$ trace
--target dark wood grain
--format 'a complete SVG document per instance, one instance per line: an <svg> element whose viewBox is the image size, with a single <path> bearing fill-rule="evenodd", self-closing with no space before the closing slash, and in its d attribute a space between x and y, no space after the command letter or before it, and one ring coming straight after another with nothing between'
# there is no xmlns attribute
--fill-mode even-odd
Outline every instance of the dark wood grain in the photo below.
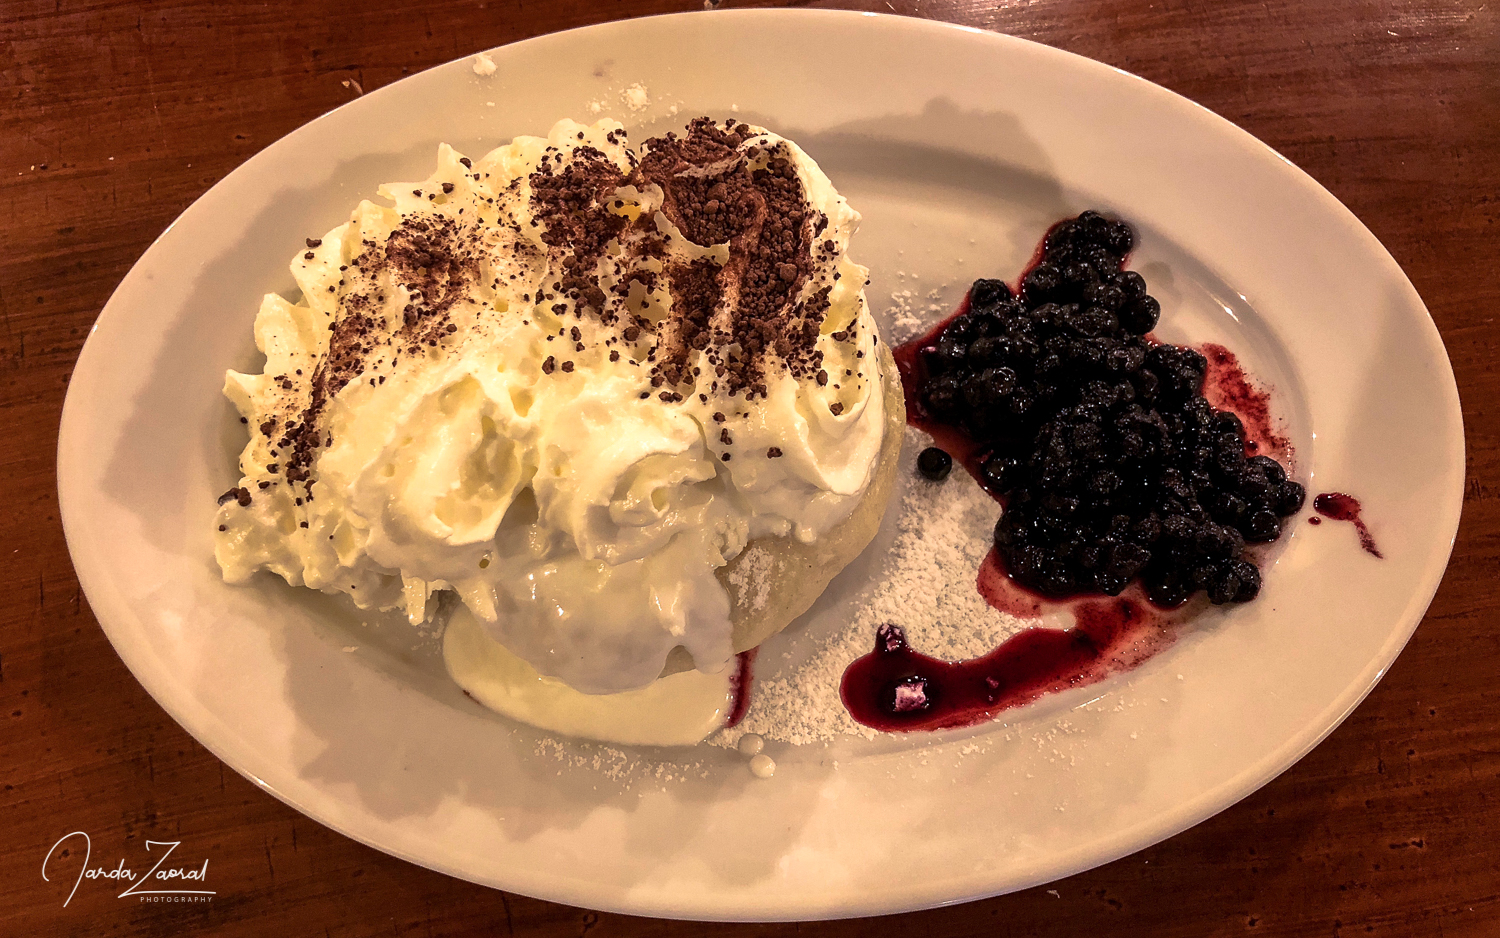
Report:
<svg viewBox="0 0 1500 938"><path fill-rule="evenodd" d="M921 0L861 5L1023 35L1122 67L1173 89L1238 123L1303 167L1354 211L1387 246L1420 290L1446 340L1464 402L1469 468L1463 521L1449 571L1424 623L1378 689L1323 745L1260 792L1200 826L1139 854L1047 887L964 906L867 922L720 927L600 914L474 887L369 850L301 816L230 771L169 719L126 671L95 622L72 571L57 516L53 449L70 369L94 318L129 266L175 216L218 179L272 141L358 93L477 49L589 22L703 6L699 0L554 0L255 3L231 0L130 3L4 1L0 17L0 552L0 779L0 935L571 935L828 934L833 935L1500 936L1500 446L1500 324L1500 6L1462 0L1277 0L1273 2ZM181 840L188 858L207 858L224 889L209 907L133 904L85 887L65 911L59 884L39 877L46 848L71 829L91 832L97 857L142 856L144 840Z"/></svg>

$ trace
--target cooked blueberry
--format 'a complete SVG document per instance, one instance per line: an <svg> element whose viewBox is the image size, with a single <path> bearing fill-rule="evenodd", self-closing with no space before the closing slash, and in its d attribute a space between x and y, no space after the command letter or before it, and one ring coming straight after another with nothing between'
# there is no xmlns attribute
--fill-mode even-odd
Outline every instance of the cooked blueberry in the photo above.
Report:
<svg viewBox="0 0 1500 938"><path fill-rule="evenodd" d="M1087 287L1098 280L1097 272L1088 264L1077 260L1068 264L1061 269L1062 286L1069 297L1080 296Z"/></svg>
<svg viewBox="0 0 1500 938"><path fill-rule="evenodd" d="M1246 460L1249 464L1259 469L1269 483L1279 486L1285 483L1287 479L1285 469L1276 460L1264 455L1258 455Z"/></svg>
<svg viewBox="0 0 1500 938"><path fill-rule="evenodd" d="M1103 309L1114 314L1123 308L1128 299L1123 289L1113 281L1099 281L1089 285L1085 290L1083 298L1086 303Z"/></svg>
<svg viewBox="0 0 1500 938"><path fill-rule="evenodd" d="M1135 522L1132 528L1131 535L1132 540L1139 544L1148 546L1154 544L1160 539L1162 532L1161 520L1153 512Z"/></svg>
<svg viewBox="0 0 1500 938"><path fill-rule="evenodd" d="M1160 385L1160 379L1154 372L1138 368L1131 372L1131 380L1136 388L1138 399L1147 404L1151 404L1156 401Z"/></svg>
<svg viewBox="0 0 1500 938"><path fill-rule="evenodd" d="M1077 227L1079 243L1093 245L1102 244L1109 234L1110 230L1110 223L1102 214L1094 210L1087 210L1080 214L1073 223Z"/></svg>
<svg viewBox="0 0 1500 938"><path fill-rule="evenodd" d="M1213 461L1213 467L1226 478L1234 478L1242 471L1244 460L1242 445L1237 443L1237 447L1233 449L1220 446L1215 449Z"/></svg>
<svg viewBox="0 0 1500 938"><path fill-rule="evenodd" d="M1237 560L1230 563L1228 568L1239 582L1239 588L1232 599L1237 602L1246 602L1255 598L1261 587L1262 583L1260 571L1254 564L1244 560Z"/></svg>
<svg viewBox="0 0 1500 938"><path fill-rule="evenodd" d="M1062 283L1061 271L1046 262L1039 265L1025 276L1022 287L1027 300L1033 303L1044 302L1057 292Z"/></svg>
<svg viewBox="0 0 1500 938"><path fill-rule="evenodd" d="M1010 415L1018 418L1026 416L1030 411L1035 401L1035 394L1026 388L1017 388L1009 395L1005 406Z"/></svg>
<svg viewBox="0 0 1500 938"><path fill-rule="evenodd" d="M1118 596L1128 584L1128 578L1100 570L1094 577L1095 588L1106 595L1113 596Z"/></svg>
<svg viewBox="0 0 1500 938"><path fill-rule="evenodd" d="M920 473L926 478L933 481L941 481L949 475L952 467L952 457L944 450L938 447L928 447L921 452L917 459L917 466Z"/></svg>
<svg viewBox="0 0 1500 938"><path fill-rule="evenodd" d="M1133 543L1122 543L1113 548L1105 568L1107 572L1127 580L1135 578L1150 563L1152 555L1149 549Z"/></svg>
<svg viewBox="0 0 1500 938"><path fill-rule="evenodd" d="M977 339L969 345L966 358L967 362L975 366L1003 363L1008 357L1011 341L1003 336L988 336Z"/></svg>
<svg viewBox="0 0 1500 938"><path fill-rule="evenodd" d="M1305 489L1301 484L1291 481L1283 483L1274 511L1282 517L1295 514L1301 510L1305 501Z"/></svg>
<svg viewBox="0 0 1500 938"><path fill-rule="evenodd" d="M1180 605L1187 600L1193 591L1184 578L1174 570L1168 570L1158 577L1147 581L1146 586L1148 598L1157 605L1170 608Z"/></svg>
<svg viewBox="0 0 1500 938"><path fill-rule="evenodd" d="M1158 301L1148 295L1131 300L1119 313L1119 320L1121 327L1131 334L1144 335L1156 327L1160 316L1160 307Z"/></svg>
<svg viewBox="0 0 1500 938"><path fill-rule="evenodd" d="M1077 218L1064 221L1054 226L1045 238L1043 250L1045 255L1058 255L1068 253L1080 242L1081 227Z"/></svg>
<svg viewBox="0 0 1500 938"><path fill-rule="evenodd" d="M993 279L982 279L974 282L971 288L970 295L971 308L980 309L986 309L1011 298L1011 292L1008 286L1004 281Z"/></svg>
<svg viewBox="0 0 1500 938"><path fill-rule="evenodd" d="M1208 596L1212 603L1219 605L1234 601L1240 590L1241 584L1233 566L1228 565L1215 570L1212 576L1205 585Z"/></svg>
<svg viewBox="0 0 1500 938"><path fill-rule="evenodd" d="M1247 507L1243 499L1226 490L1216 490L1210 498L1206 499L1204 503L1214 518L1222 524L1237 525L1241 522L1245 515Z"/></svg>
<svg viewBox="0 0 1500 938"><path fill-rule="evenodd" d="M1085 336L1098 337L1104 337L1116 334L1119 327L1116 317L1108 310L1099 306L1088 306L1076 319L1077 324L1076 328ZM1112 350L1119 346L1111 346Z"/></svg>
<svg viewBox="0 0 1500 938"><path fill-rule="evenodd" d="M1016 385L1016 374L1011 368L999 367L988 368L969 380L964 387L964 398L971 407L988 409L1000 407Z"/></svg>
<svg viewBox="0 0 1500 938"><path fill-rule="evenodd" d="M1218 579L1220 571L1217 564L1201 560L1190 567L1188 579L1194 590L1209 590L1214 582Z"/></svg>
<svg viewBox="0 0 1500 938"><path fill-rule="evenodd" d="M1118 272L1121 264L1121 256L1102 245L1088 247L1079 253L1080 261L1090 269L1094 278L1111 277Z"/></svg>
<svg viewBox="0 0 1500 938"><path fill-rule="evenodd" d="M943 362L944 366L949 368L963 365L967 361L968 343L966 334L953 332L943 334L939 341L937 347L938 358Z"/></svg>
<svg viewBox="0 0 1500 938"><path fill-rule="evenodd" d="M1241 445L1244 438L1244 427L1238 416L1229 411L1219 411L1213 419L1211 426L1214 431L1220 434L1232 434L1237 444ZM1267 460L1274 463L1274 460Z"/></svg>
<svg viewBox="0 0 1500 938"><path fill-rule="evenodd" d="M1122 257L1130 252L1135 244L1134 232L1129 224L1119 221L1110 223L1108 231L1104 239L1104 245L1112 252Z"/></svg>
<svg viewBox="0 0 1500 938"><path fill-rule="evenodd" d="M1147 295L1147 286L1143 277L1137 271L1124 271L1113 277L1113 283L1121 289L1127 301L1137 300Z"/></svg>
<svg viewBox="0 0 1500 938"><path fill-rule="evenodd" d="M1238 493L1250 504L1272 510L1280 492L1280 486L1273 485L1259 468L1247 464L1240 475Z"/></svg>
<svg viewBox="0 0 1500 938"><path fill-rule="evenodd" d="M982 481L986 489L997 494L1007 494L1023 481L1024 471L1021 461L1012 455L1000 454L992 454L981 466Z"/></svg>
<svg viewBox="0 0 1500 938"><path fill-rule="evenodd" d="M924 396L928 407L938 418L945 418L955 414L964 405L962 381L956 375L944 375L926 384Z"/></svg>
<svg viewBox="0 0 1500 938"><path fill-rule="evenodd" d="M1280 526L1277 516L1273 511L1266 509L1261 509L1250 515L1242 530L1246 540L1256 542L1265 542L1274 540L1280 535Z"/></svg>

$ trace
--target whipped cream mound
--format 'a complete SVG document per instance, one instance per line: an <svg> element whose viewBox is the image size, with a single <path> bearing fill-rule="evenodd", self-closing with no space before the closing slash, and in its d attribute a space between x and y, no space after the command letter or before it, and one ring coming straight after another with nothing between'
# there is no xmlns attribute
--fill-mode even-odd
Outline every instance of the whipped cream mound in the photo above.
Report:
<svg viewBox="0 0 1500 938"><path fill-rule="evenodd" d="M349 595L360 608L402 609L414 624L433 614L438 591L454 590L490 636L539 672L587 693L613 693L649 685L678 646L706 673L724 669L732 655L729 599L714 573L756 538L785 535L812 544L852 512L874 476L885 424L876 332L862 292L867 271L845 255L859 217L797 145L757 127L699 119L681 136L669 134L631 148L619 122L559 122L546 138L523 136L475 161L443 145L432 177L379 189L389 206L362 201L348 222L309 242L291 262L301 301L267 295L255 322L255 340L267 363L263 374L227 373L225 391L250 426L238 486L220 498L215 553L227 581L241 582L266 569L294 584Z"/></svg>

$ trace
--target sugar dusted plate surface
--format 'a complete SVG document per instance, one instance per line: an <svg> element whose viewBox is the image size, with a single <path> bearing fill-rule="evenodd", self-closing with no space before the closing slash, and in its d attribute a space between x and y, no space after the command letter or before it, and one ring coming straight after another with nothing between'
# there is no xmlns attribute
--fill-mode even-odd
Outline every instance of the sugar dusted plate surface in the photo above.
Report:
<svg viewBox="0 0 1500 938"><path fill-rule="evenodd" d="M793 919L873 914L947 903L1026 887L1109 861L1172 835L1241 799L1303 756L1359 703L1403 647L1435 591L1450 552L1462 494L1463 440L1456 388L1438 333L1411 285L1374 237L1319 185L1239 129L1163 89L1091 61L1013 38L896 17L809 11L720 11L613 23L493 49L494 75L459 60L362 97L275 143L205 194L144 254L104 310L79 360L65 406L59 448L59 497L72 556L95 613L130 670L176 720L233 767L311 817L396 856L481 883L569 903L650 915L711 919ZM1164 339L1227 344L1273 392L1309 490L1357 493L1386 559L1369 557L1346 525L1294 525L1255 604L1203 618L1174 646L1132 673L959 733L773 745L777 777L759 781L732 750L634 751L552 739L474 708L441 673L434 637L269 580L241 589L220 582L208 542L215 495L230 486L240 430L219 390L224 369L255 363L249 328L261 293L292 289L285 260L307 234L327 230L382 181L425 176L439 141L477 155L519 133L544 133L558 117L620 116L638 139L702 113L760 123L801 143L866 218L852 251L873 270L870 297L890 335L950 309L975 276L1014 276L1052 220L1097 206L1136 222L1143 244L1133 259L1165 306ZM761 678L772 681L850 617L860 595L888 569L900 511L890 512L884 537L839 577L803 623L763 650Z"/></svg>

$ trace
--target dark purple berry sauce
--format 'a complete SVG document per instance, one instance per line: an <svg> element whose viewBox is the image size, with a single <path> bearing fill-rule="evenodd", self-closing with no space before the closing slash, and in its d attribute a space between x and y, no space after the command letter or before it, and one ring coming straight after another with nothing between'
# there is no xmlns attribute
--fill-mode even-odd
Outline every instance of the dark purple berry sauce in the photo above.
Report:
<svg viewBox="0 0 1500 938"><path fill-rule="evenodd" d="M1319 514L1332 520L1350 522L1356 529L1362 549L1376 557L1383 559L1383 555L1377 547L1373 537L1361 516L1362 507L1359 501L1353 497L1342 493L1325 493L1317 496L1313 503L1314 510Z"/></svg>
<svg viewBox="0 0 1500 938"><path fill-rule="evenodd" d="M1080 602L1073 610L1078 624L1067 630L1032 628L1020 633L982 657L954 662L933 658L910 649L899 626L887 625L878 629L873 652L856 660L844 673L840 689L842 700L855 721L887 733L963 727L993 718L998 712L1034 701L1047 694L1094 683L1136 665L1170 640L1154 616L1131 599L1119 597Z"/></svg>
<svg viewBox="0 0 1500 938"><path fill-rule="evenodd" d="M1204 397L1218 410L1232 412L1240 419L1244 428L1246 458L1264 454L1289 464L1293 455L1291 443L1278 429L1272 415L1269 393L1255 386L1243 369L1234 353L1219 344L1206 343L1201 347L1207 363L1203 392Z"/></svg>
<svg viewBox="0 0 1500 938"><path fill-rule="evenodd" d="M753 680L753 667L759 648L753 648L737 655L736 672L732 680L731 686L734 699L725 726L733 727L742 721L750 705Z"/></svg>

